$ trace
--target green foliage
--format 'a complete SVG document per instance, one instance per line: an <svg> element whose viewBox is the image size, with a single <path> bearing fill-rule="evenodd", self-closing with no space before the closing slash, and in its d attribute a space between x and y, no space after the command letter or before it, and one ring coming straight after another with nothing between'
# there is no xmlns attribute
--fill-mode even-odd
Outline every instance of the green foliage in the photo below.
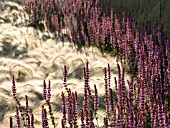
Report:
<svg viewBox="0 0 170 128"><path fill-rule="evenodd" d="M115 13L120 15L121 16L123 11L124 11L131 15L138 23L138 25L142 25L140 24L145 23L148 21L151 21L152 27L153 28L156 24L157 22L164 25L164 29L167 37L168 36L170 35L170 10L169 12L170 1L168 0L112 0L111 2L111 6L114 12Z"/></svg>
<svg viewBox="0 0 170 128"><path fill-rule="evenodd" d="M134 64L129 61L128 60L128 65L126 69L127 74L133 74L133 76L136 76L138 73L138 65L136 64Z"/></svg>
<svg viewBox="0 0 170 128"><path fill-rule="evenodd" d="M40 21L31 21L31 23L27 25L30 26L38 30L43 31L45 30L44 24L39 22Z"/></svg>
<svg viewBox="0 0 170 128"><path fill-rule="evenodd" d="M106 40L104 44L101 44L96 47L102 52L100 53L106 53L114 57L117 57L115 56L119 55L120 51L120 48L117 46L116 46L113 48L108 38L104 39Z"/></svg>

